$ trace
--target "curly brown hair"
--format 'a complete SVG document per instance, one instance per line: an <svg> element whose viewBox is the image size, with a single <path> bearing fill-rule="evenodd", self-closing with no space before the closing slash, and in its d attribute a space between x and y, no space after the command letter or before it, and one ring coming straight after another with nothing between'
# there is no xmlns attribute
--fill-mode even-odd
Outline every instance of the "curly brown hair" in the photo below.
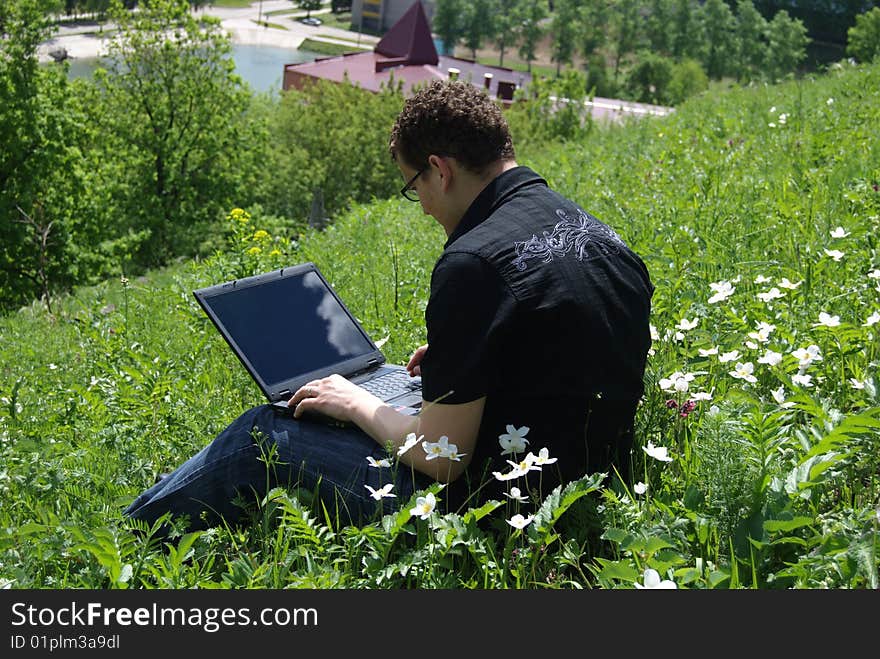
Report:
<svg viewBox="0 0 880 659"><path fill-rule="evenodd" d="M499 105L491 99L483 89L463 81L435 80L407 99L392 128L389 147L392 159L402 158L409 166L419 169L428 167L428 156L435 155L455 157L468 171L479 173L488 165L499 160L515 159L515 151L507 122Z"/></svg>

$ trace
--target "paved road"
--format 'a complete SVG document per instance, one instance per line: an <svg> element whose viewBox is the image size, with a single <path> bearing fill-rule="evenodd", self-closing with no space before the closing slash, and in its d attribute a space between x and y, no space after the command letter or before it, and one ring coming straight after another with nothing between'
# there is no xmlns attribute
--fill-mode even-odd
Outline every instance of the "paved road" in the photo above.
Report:
<svg viewBox="0 0 880 659"><path fill-rule="evenodd" d="M198 11L196 15L206 15L218 18L235 43L267 45L297 49L306 38L349 46L355 49L358 43L363 47L371 47L378 41L377 37L327 25L311 26L302 24L295 18L307 15L291 0L265 0L261 3L257 1L245 8L208 7ZM106 54L107 43L113 30L113 24L82 23L77 25L60 25L51 39L40 46L38 53L40 61L52 61L50 52L63 47L69 56L75 58L92 58ZM263 20L281 27L265 27L255 23L262 14ZM329 8L310 12L320 18L321 14L329 13ZM284 14L273 14L280 11Z"/></svg>

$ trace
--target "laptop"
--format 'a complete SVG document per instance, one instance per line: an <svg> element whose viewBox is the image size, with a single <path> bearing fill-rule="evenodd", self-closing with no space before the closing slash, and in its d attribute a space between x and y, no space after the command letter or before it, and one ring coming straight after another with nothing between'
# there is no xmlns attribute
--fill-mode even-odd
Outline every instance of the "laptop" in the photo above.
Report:
<svg viewBox="0 0 880 659"><path fill-rule="evenodd" d="M422 401L420 377L411 377L404 367L388 363L380 349L347 308L314 263L309 262L262 274L225 282L193 291L193 295L271 404L292 414L286 403L294 392L309 381L337 373L366 389L402 413L413 415L419 414Z"/></svg>

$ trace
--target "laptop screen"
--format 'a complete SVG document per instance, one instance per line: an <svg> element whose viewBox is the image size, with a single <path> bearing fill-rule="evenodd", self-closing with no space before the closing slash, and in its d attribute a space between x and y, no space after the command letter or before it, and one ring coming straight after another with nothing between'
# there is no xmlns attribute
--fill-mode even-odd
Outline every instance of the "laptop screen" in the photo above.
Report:
<svg viewBox="0 0 880 659"><path fill-rule="evenodd" d="M350 360L374 356L378 349L364 333L314 267L308 264L304 267L290 268L197 291L195 295L224 336L270 397L275 398L265 389L278 390L278 385L296 383L304 376L333 371L333 367Z"/></svg>

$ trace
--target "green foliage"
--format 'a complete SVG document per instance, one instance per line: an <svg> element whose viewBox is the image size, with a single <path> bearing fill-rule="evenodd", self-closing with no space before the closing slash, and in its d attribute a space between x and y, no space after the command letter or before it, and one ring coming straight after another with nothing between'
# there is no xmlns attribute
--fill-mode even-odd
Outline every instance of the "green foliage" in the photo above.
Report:
<svg viewBox="0 0 880 659"><path fill-rule="evenodd" d="M783 10L775 15L768 25L767 31L768 37L768 48L765 68L769 79L775 81L783 78L793 73L806 56L806 46L809 41L804 24L796 19L791 18L787 12Z"/></svg>
<svg viewBox="0 0 880 659"><path fill-rule="evenodd" d="M347 81L340 84L318 80L301 90L288 89L272 116L274 138L264 163L263 190L258 198L267 211L299 221L307 219L315 190L321 190L326 213L330 218L347 207L351 201L368 201L374 197L383 198L395 194L400 186L400 174L390 157L387 146L391 127L403 104L401 86L393 81L378 94L368 93Z"/></svg>
<svg viewBox="0 0 880 659"><path fill-rule="evenodd" d="M868 62L880 55L880 7L875 7L869 11L855 17L855 24L847 31L847 54L862 62Z"/></svg>
<svg viewBox="0 0 880 659"><path fill-rule="evenodd" d="M669 88L672 81L674 66L674 62L667 58L649 53L643 53L638 58L638 63L628 72L624 87L627 92L628 96L638 101L662 105L669 104L670 95Z"/></svg>
<svg viewBox="0 0 880 659"><path fill-rule="evenodd" d="M40 0L13 0L0 7L0 310L43 296L49 306L56 290L77 279L79 264L73 255L77 238L77 216L84 203L81 190L88 175L81 155L89 137L81 129L83 118L79 107L73 100L63 67L43 67L38 64L37 47L46 38L48 26L44 18L46 3Z"/></svg>
<svg viewBox="0 0 880 659"><path fill-rule="evenodd" d="M117 2L111 12L119 27L118 38L110 44L106 70L98 70L96 79L100 94L94 118L106 137L100 145L100 158L109 162L102 172L125 223L123 229L150 231L150 238L133 258L139 266L163 263L172 255L195 253L207 229L216 223L239 190L251 184L253 150L260 151L262 127L246 122L251 95L234 72L229 38L216 19L191 15L185 0L152 0L141 4L137 12L128 12ZM236 144L249 144L249 150L229 148Z"/></svg>
<svg viewBox="0 0 880 659"><path fill-rule="evenodd" d="M432 30L442 41L444 53L452 55L458 42L464 34L464 22L463 17L466 4L461 0L436 0L432 24Z"/></svg>
<svg viewBox="0 0 880 659"><path fill-rule="evenodd" d="M674 106L681 104L688 98L703 92L707 90L709 85L708 77L699 63L691 59L684 59L673 66L669 82L666 91L665 103Z"/></svg>
<svg viewBox="0 0 880 659"><path fill-rule="evenodd" d="M516 144L527 149L547 141L564 141L578 139L589 133L593 126L592 116L587 110L585 103L587 99L585 75L576 70L568 68L563 75L557 78L534 77L528 89L507 112L507 118Z"/></svg>

